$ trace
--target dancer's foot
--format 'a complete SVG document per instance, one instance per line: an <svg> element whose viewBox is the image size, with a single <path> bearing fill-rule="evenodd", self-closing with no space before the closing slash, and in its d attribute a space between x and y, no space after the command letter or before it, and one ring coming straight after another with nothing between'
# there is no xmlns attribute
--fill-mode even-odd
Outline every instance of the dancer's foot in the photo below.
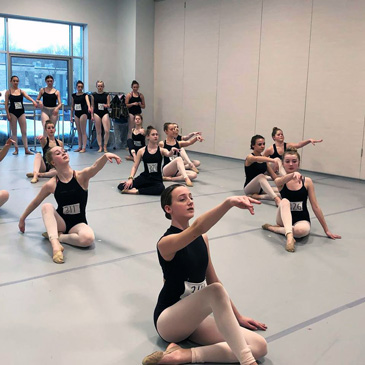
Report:
<svg viewBox="0 0 365 365"><path fill-rule="evenodd" d="M86 149L84 148L79 151L81 153L85 153L86 151Z"/></svg>
<svg viewBox="0 0 365 365"><path fill-rule="evenodd" d="M103 152L102 148L100 147L97 152L99 153Z"/></svg>
<svg viewBox="0 0 365 365"><path fill-rule="evenodd" d="M38 176L34 176L31 180L30 182L33 184L38 182Z"/></svg>
<svg viewBox="0 0 365 365"><path fill-rule="evenodd" d="M64 263L64 259L62 250L58 250L60 251L53 252L53 261L57 264L62 264Z"/></svg>
<svg viewBox="0 0 365 365"><path fill-rule="evenodd" d="M292 232L290 232L286 234L286 240L287 238L285 249L289 252L295 252L295 245L296 241L293 236Z"/></svg>
<svg viewBox="0 0 365 365"><path fill-rule="evenodd" d="M33 155L35 154L28 149L25 149L25 154L28 155Z"/></svg>
<svg viewBox="0 0 365 365"><path fill-rule="evenodd" d="M32 171L31 173L27 173L26 176L27 178L31 178L35 175L34 174Z"/></svg>
<svg viewBox="0 0 365 365"><path fill-rule="evenodd" d="M107 153L108 152L107 147L108 146L104 146L104 152Z"/></svg>
<svg viewBox="0 0 365 365"><path fill-rule="evenodd" d="M171 343L164 352L162 351L157 351L145 357L142 362L143 365L167 364L179 364L186 363L181 356L183 352L192 351L190 349L183 349L179 346L173 343ZM191 362L191 360L187 362ZM185 351L184 350L189 350Z"/></svg>
<svg viewBox="0 0 365 365"><path fill-rule="evenodd" d="M11 154L15 155L18 155L18 148L15 148L15 151Z"/></svg>
<svg viewBox="0 0 365 365"><path fill-rule="evenodd" d="M134 160L133 156L129 156L131 155L125 157L125 159L129 161L134 161Z"/></svg>
<svg viewBox="0 0 365 365"><path fill-rule="evenodd" d="M271 231L271 225L267 223L263 225L262 224L262 229L265 230Z"/></svg>
<svg viewBox="0 0 365 365"><path fill-rule="evenodd" d="M189 177L185 177L187 178L184 178L186 186L191 187L193 187L193 183L191 181Z"/></svg>
<svg viewBox="0 0 365 365"><path fill-rule="evenodd" d="M197 173L198 175L199 171L196 166L192 163L190 165L190 169L196 173Z"/></svg>
<svg viewBox="0 0 365 365"><path fill-rule="evenodd" d="M73 151L75 152L79 152L83 149L80 147L75 150Z"/></svg>
<svg viewBox="0 0 365 365"><path fill-rule="evenodd" d="M139 193L138 189L134 188L130 188L132 189L125 189L120 192L123 194L139 194Z"/></svg>
<svg viewBox="0 0 365 365"><path fill-rule="evenodd" d="M281 198L277 196L277 197L274 198L275 203L277 207L278 207L281 201Z"/></svg>

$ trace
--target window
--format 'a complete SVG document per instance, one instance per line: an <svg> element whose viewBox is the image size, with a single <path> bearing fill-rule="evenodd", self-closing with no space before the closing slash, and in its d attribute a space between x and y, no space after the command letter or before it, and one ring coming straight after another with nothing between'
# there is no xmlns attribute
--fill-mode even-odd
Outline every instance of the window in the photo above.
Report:
<svg viewBox="0 0 365 365"><path fill-rule="evenodd" d="M0 51L5 51L5 25L4 18L0 17Z"/></svg>

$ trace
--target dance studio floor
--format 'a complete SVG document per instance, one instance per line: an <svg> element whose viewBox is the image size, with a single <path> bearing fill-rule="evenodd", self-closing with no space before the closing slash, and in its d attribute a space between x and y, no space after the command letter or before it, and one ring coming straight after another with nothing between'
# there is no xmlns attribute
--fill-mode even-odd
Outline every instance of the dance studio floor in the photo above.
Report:
<svg viewBox="0 0 365 365"><path fill-rule="evenodd" d="M169 225L161 209L158 197L120 195L116 188L120 180L129 176L132 163L124 161L121 165L109 164L90 182L87 218L97 237L92 249L79 249L65 245L65 265L52 263L50 244L40 235L44 230L40 208L33 212L26 221L26 234L19 234L18 219L25 208L38 192L44 182L32 185L24 174L32 170L33 156L25 156L22 148L18 157L8 155L0 164L0 188L10 191L10 199L0 210L0 365L46 365L50 364L127 365L140 364L144 355L166 346L155 331L152 316L158 293L162 285L162 277L155 250L157 241ZM256 208L256 214L251 216L245 211L233 209L208 233L213 261L217 273L241 313L266 323L269 329L261 334L267 339L269 354L259 362L266 365L365 364L365 268L364 264L365 182L315 173L306 173L314 180L317 197L331 231L342 235L342 240L333 241L325 237L322 228L312 212L312 234L298 243L296 254L284 251L284 238L260 229L263 223L274 223L276 211L274 203L266 202ZM228 196L242 193L244 174L242 161L191 153L191 157L202 160L201 172L192 190L198 215L215 206ZM93 163L100 155L95 150L84 154L70 153L72 167L79 170ZM56 204L52 195L45 200ZM118 150L118 154L125 156L127 152Z"/></svg>

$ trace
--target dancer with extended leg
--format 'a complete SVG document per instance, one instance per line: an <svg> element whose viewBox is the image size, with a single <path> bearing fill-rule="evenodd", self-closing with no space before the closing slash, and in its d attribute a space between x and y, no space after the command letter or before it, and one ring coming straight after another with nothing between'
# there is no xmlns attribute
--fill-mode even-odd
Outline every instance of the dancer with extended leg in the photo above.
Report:
<svg viewBox="0 0 365 365"><path fill-rule="evenodd" d="M175 184L165 189L161 196L161 205L167 218L171 220L171 226L157 244L158 258L163 271L164 283L158 299L154 314L154 321L158 334L166 341L171 343L164 352L160 351L147 356L143 361L143 365L160 364L176 364L214 362L233 363L238 362L242 365L257 364L255 360L267 354L267 344L263 337L247 329L266 329L266 325L241 315L230 299L228 294L219 280L211 260L208 239L205 233L211 228L232 208L248 209L254 215L253 203L260 202L245 196L228 197L225 201L198 218L189 227L189 221L194 215L194 204L192 196L188 188L179 184ZM203 346L184 349L174 343L188 339Z"/></svg>
<svg viewBox="0 0 365 365"><path fill-rule="evenodd" d="M164 156L168 157L174 155L172 154L178 151L174 148L169 151L158 146L159 139L159 135L157 131L154 127L150 126L147 128L146 137L148 141L147 146L140 148L135 158L135 162L133 166L128 180L122 182L118 185L118 189L123 193L130 194L160 195L164 189L161 167L162 161L162 157ZM145 171L135 179L133 179L138 169L138 167L141 161L143 161Z"/></svg>
<svg viewBox="0 0 365 365"><path fill-rule="evenodd" d="M18 155L17 128L17 123L18 121L21 130L22 140L26 155L34 155L28 148L28 143L26 131L26 119L24 107L23 102L23 97L32 102L35 108L38 104L24 91L18 88L19 82L19 78L14 75L11 78L11 83L12 85L10 89L6 91L5 96L5 107L7 118L9 121L11 129L11 138L14 142L15 150L12 155Z"/></svg>
<svg viewBox="0 0 365 365"><path fill-rule="evenodd" d="M41 154L37 153L34 160L33 172L25 174L27 177L32 178L30 182L33 183L37 183L40 178L50 178L56 175L56 169L46 161L46 154L49 149L55 146L63 147L63 142L60 140L55 138L55 131L56 133L55 124L50 120L45 121L45 128L47 137L41 136L38 137L43 151L43 158Z"/></svg>
<svg viewBox="0 0 365 365"><path fill-rule="evenodd" d="M91 166L79 171L75 171L70 167L68 153L61 147L56 146L50 149L46 154L47 162L56 169L57 175L43 185L39 193L28 206L20 218L19 223L19 228L21 232L25 233L25 221L29 214L39 206L48 195L53 194L58 204L57 210L49 202L42 205L42 216L47 232L43 235L50 240L53 251L53 261L56 263L64 263L63 254L64 249L61 243L66 243L74 246L83 247L88 247L94 242L94 234L92 229L88 226L86 218L86 208L88 193L89 180L99 172L103 168L107 161L111 162L114 158L119 165L121 161L118 155L107 153L102 156Z"/></svg>
<svg viewBox="0 0 365 365"><path fill-rule="evenodd" d="M286 250L290 252L295 252L295 238L299 238L307 236L310 232L311 227L309 213L307 207L307 198L309 198L312 208L324 231L329 238L334 239L340 239L341 236L331 233L328 228L326 221L317 201L312 180L309 177L305 178L299 173L300 157L296 149L288 149L284 152L283 159L283 166L287 175L275 179L275 183L279 189L282 199L278 207L276 219L277 225L264 224L261 228L277 233L282 234L286 236Z"/></svg>
<svg viewBox="0 0 365 365"><path fill-rule="evenodd" d="M273 169L271 168L270 163L276 163L273 159L263 156L262 153L265 148L265 140L263 136L259 135L256 135L251 138L251 143L250 145L253 152L245 158L245 168L246 180L244 186L244 192L256 199L273 199L278 206L280 198L275 187L275 191L270 185L265 176L266 170L274 181L276 177Z"/></svg>

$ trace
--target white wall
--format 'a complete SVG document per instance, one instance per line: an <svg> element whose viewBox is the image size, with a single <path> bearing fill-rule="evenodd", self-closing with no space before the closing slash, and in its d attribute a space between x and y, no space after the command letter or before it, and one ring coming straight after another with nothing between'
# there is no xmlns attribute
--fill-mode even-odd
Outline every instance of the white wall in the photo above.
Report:
<svg viewBox="0 0 365 365"><path fill-rule="evenodd" d="M185 133L202 128L207 141L190 149L231 157L244 158L249 152L249 141L252 135L257 133L265 135L268 145L272 142L271 131L274 126L282 128L288 142L296 142L309 138L324 138L324 142L315 147L307 146L302 151L302 167L309 170L360 178L360 167L365 157L360 158L364 129L365 100L363 91L365 87L365 21L365 2L340 0L185 0L168 0L155 3L155 117L160 126L167 120L178 121Z"/></svg>

